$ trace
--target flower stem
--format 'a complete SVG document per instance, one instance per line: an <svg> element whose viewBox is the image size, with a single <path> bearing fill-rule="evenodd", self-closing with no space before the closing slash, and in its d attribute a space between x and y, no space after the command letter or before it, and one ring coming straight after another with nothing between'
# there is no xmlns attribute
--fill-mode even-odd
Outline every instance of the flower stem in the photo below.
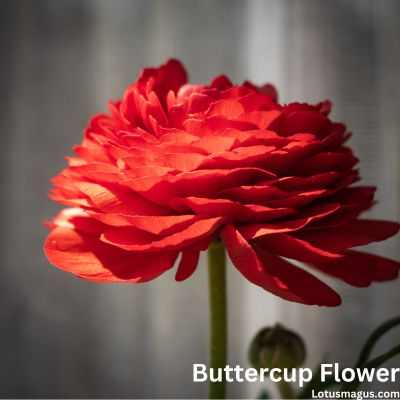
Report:
<svg viewBox="0 0 400 400"><path fill-rule="evenodd" d="M225 368L227 359L227 317L226 284L226 261L224 248L221 242L213 242L208 249L209 288L210 325L210 367L216 372L218 368ZM221 399L225 398L225 380L223 376L223 382L209 382L209 399Z"/></svg>

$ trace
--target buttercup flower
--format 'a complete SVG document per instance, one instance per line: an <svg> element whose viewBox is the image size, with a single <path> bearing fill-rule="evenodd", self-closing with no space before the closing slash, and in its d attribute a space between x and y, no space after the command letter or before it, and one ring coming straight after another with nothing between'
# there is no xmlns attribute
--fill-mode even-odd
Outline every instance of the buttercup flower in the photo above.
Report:
<svg viewBox="0 0 400 400"><path fill-rule="evenodd" d="M395 279L400 265L395 261L351 249L375 241L381 241L397 233L399 225L393 222L359 218L361 214L373 205L375 187L352 186L358 180L357 159L345 144L350 135L344 125L328 119L331 104L327 101L314 105L300 103L278 104L276 90L270 85L258 87L248 82L235 86L226 76L219 76L209 84L188 84L186 72L180 62L171 60L161 67L144 69L137 81L128 87L121 101L109 103L109 112L93 117L85 131L82 143L75 148L76 156L68 158L68 167L53 179L52 199L69 207L65 209L49 223L51 230L45 244L46 255L52 264L85 279L97 282L144 282L154 279L174 266L179 258L176 274L177 281L186 280L196 269L200 251L206 250L213 240L222 240L234 265L249 281L282 298L306 304L337 306L340 302L339 295L315 276L289 261L293 259L354 286L368 286L373 282Z"/></svg>

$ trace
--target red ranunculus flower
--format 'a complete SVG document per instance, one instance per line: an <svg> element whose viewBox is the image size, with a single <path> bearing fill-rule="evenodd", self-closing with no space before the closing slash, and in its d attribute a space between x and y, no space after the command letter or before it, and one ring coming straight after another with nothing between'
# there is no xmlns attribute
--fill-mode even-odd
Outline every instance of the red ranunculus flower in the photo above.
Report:
<svg viewBox="0 0 400 400"><path fill-rule="evenodd" d="M314 105L300 103L278 104L275 89L269 85L258 87L248 82L234 86L226 76L216 77L209 85L188 84L185 70L179 61L171 60L159 68L146 68L136 82L127 88L122 100L110 103L108 113L95 116L86 128L82 143L75 148L76 156L68 159L69 166L53 179L52 199L68 206L50 222L51 231L45 243L45 251L51 263L82 278L97 282L147 282L170 270L180 255L176 278L179 282L188 278L196 268L200 251L206 250L212 240L222 239L234 265L249 281L282 298L300 303L333 306L341 303L338 294L314 276L286 259L296 260L355 286L367 286L373 282L397 278L400 264L391 260L350 249L375 241L381 241L395 234L400 226L394 222L360 219L360 214L373 206L375 187L352 186L359 178L356 166L358 160L344 143L350 136L344 125L328 119L331 104L327 101Z"/></svg>

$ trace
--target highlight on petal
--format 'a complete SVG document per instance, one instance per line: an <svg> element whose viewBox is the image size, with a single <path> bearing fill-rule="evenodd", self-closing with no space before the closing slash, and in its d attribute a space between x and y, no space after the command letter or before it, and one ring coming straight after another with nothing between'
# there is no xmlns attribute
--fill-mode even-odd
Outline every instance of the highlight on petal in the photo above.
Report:
<svg viewBox="0 0 400 400"><path fill-rule="evenodd" d="M118 227L133 227L155 235L165 235L173 233L189 225L199 219L194 215L167 215L153 216L131 215L112 213L94 213L90 212L90 215L95 219L107 225Z"/></svg>
<svg viewBox="0 0 400 400"><path fill-rule="evenodd" d="M140 252L175 251L186 247L197 241L205 238L213 234L216 229L223 223L223 218L219 217L215 218L203 219L193 223L189 226L180 231L164 237L159 240L152 235L144 235L132 227L127 229L119 228L106 230L100 237L101 241L131 252Z"/></svg>
<svg viewBox="0 0 400 400"><path fill-rule="evenodd" d="M241 233L246 239L255 239L262 236L280 233L285 233L297 231L305 227L313 222L315 222L333 214L340 208L340 205L336 203L329 203L312 207L311 207L300 215L286 221L282 221L274 223L258 224L249 224L239 229Z"/></svg>
<svg viewBox="0 0 400 400"><path fill-rule="evenodd" d="M260 237L255 241L258 247L265 249L267 251L277 254L281 256L298 260L304 262L312 263L315 262L325 262L342 258L342 255L337 253L331 252L315 246L308 242L297 238L288 234L280 233L282 234L277 234L267 235Z"/></svg>
<svg viewBox="0 0 400 400"><path fill-rule="evenodd" d="M157 277L167 270L173 267L177 254L173 252L165 252L151 255L145 254L134 254L106 244L99 241L96 237L68 228L57 227L53 229L47 238L44 247L45 253L50 262L57 267L65 271L73 274L85 279L97 282L128 282L137 283L146 282Z"/></svg>

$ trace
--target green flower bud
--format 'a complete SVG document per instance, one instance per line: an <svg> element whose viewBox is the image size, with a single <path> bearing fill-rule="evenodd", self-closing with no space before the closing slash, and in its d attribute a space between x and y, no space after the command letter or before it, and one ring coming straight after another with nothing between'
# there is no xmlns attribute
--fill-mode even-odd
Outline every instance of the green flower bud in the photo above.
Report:
<svg viewBox="0 0 400 400"><path fill-rule="evenodd" d="M304 343L301 337L293 331L287 329L279 324L277 324L273 327L268 327L261 329L253 339L250 346L249 355L249 359L252 366L258 369L263 368L296 368L300 366L304 363L306 356L306 351Z"/></svg>

